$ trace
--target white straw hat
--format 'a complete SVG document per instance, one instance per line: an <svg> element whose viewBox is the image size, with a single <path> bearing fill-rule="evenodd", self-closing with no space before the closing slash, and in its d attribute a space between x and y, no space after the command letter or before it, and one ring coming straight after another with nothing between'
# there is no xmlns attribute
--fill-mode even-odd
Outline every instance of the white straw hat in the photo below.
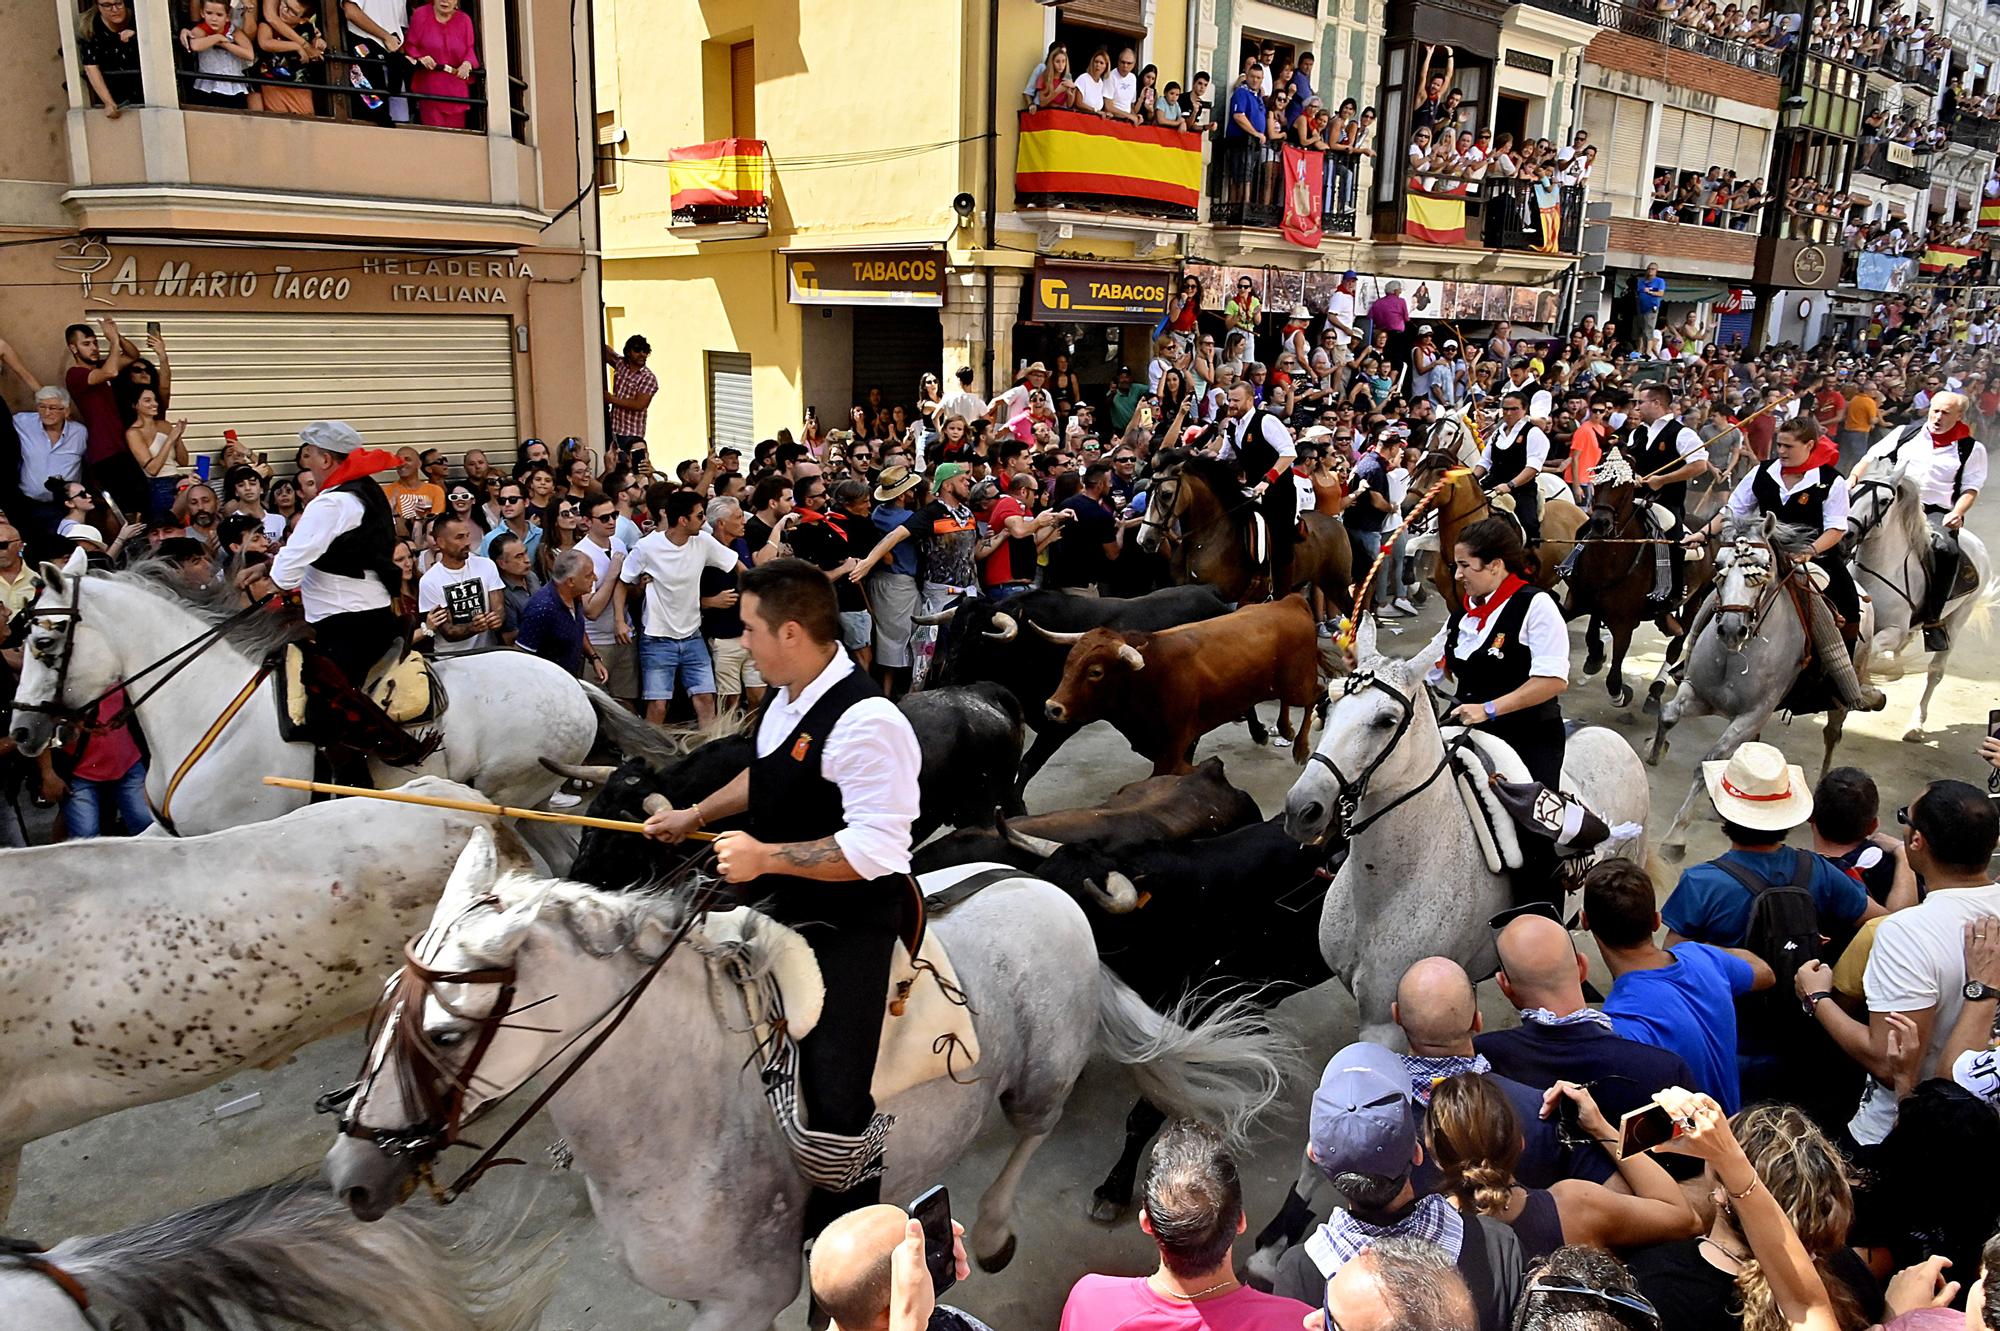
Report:
<svg viewBox="0 0 2000 1331"><path fill-rule="evenodd" d="M1783 832L1806 822L1813 810L1812 794L1801 766L1787 763L1782 750L1761 742L1744 742L1726 762L1712 761L1702 763L1703 779L1712 802L1721 818L1745 828Z"/></svg>

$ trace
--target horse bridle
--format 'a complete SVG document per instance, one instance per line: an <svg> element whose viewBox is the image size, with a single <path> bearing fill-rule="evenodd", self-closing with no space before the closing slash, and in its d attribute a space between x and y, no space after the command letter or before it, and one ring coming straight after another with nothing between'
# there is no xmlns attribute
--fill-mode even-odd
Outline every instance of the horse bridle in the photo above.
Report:
<svg viewBox="0 0 2000 1331"><path fill-rule="evenodd" d="M1855 568L1873 577L1905 603L1914 616L1921 614L1921 608L1916 601L1903 587L1900 580L1892 579L1863 563L1859 556L1860 545L1872 531L1879 527L1893 507L1898 486L1894 482L1873 478L1864 478L1857 482L1850 482L1850 490L1863 492L1882 491L1889 492L1891 497L1878 516L1855 528L1851 515L1849 536L1853 543ZM1906 554L1905 565L1907 569L1908 558ZM1899 452L1891 457L1900 457Z"/></svg>
<svg viewBox="0 0 2000 1331"><path fill-rule="evenodd" d="M414 943L405 946L405 964L388 982L368 1026L366 1063L361 1079L316 1101L316 1112L341 1114L340 1135L368 1141L389 1156L407 1155L415 1159L415 1173L440 1205L450 1205L495 1165L524 1163L499 1154L604 1044L635 1008L644 993L709 909L727 892L717 880L703 877L693 892L683 918L660 954L606 1011L586 1025L511 1089L485 1101L468 1114L465 1103L480 1064L509 1015L517 1015L552 999L554 995L514 1008L517 972L513 964L453 971L437 970L417 957ZM440 1186L431 1175L431 1165L446 1148L465 1143L461 1132L548 1069L591 1031L598 1031L504 1131L451 1184ZM400 1084L420 1116L402 1128L374 1128L358 1123L358 1109L384 1067L399 1050ZM474 1028L473 1043L465 1060L453 1069L438 1058L423 1031L424 1007L431 1000ZM476 1018L455 1008L436 991L440 984L484 984L500 986L492 1011ZM499 898L488 896L475 901L439 934L440 938L472 911L499 907ZM682 870L713 855L706 848L684 862ZM418 1061L429 1065L429 1074L400 1072ZM386 1030L389 1039L378 1058L375 1052Z"/></svg>
<svg viewBox="0 0 2000 1331"><path fill-rule="evenodd" d="M1371 779L1401 742L1413 722L1416 710L1411 698L1381 680L1371 671L1357 671L1342 682L1342 697L1350 697L1373 687L1394 699L1400 713L1393 733L1377 755L1350 780L1332 759L1316 748L1307 760L1325 768L1336 784L1336 803L1332 830L1339 841L1350 841L1374 823L1427 788L1449 765L1456 742L1445 742L1437 766L1422 780L1358 822L1352 819L1365 797Z"/></svg>

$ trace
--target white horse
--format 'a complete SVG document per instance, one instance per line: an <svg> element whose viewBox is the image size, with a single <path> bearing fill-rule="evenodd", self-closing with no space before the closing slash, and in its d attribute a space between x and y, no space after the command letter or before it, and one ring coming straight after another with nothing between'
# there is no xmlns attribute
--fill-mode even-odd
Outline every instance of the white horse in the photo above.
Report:
<svg viewBox="0 0 2000 1331"><path fill-rule="evenodd" d="M11 1255L0 1249L0 1303L7 1327L23 1331L227 1331L275 1324L340 1327L347 1331L534 1331L550 1298L562 1265L540 1244L511 1242L499 1234L464 1242L443 1231L435 1214L397 1217L392 1224L370 1227L354 1219L321 1185L292 1183L244 1192L114 1233L68 1238L46 1253Z"/></svg>
<svg viewBox="0 0 2000 1331"><path fill-rule="evenodd" d="M189 838L111 838L0 852L0 1219L13 1198L23 1144L119 1110L189 1094L251 1067L268 1066L368 1011L406 938L430 916L438 886L475 830L493 826L485 815L371 801L340 800L303 809L272 822ZM412 789L466 799L478 792L425 778Z"/></svg>
<svg viewBox="0 0 2000 1331"><path fill-rule="evenodd" d="M134 717L152 755L145 788L155 810L163 808L173 776L257 674L264 655L286 632L272 617L255 616L188 656L185 670L141 672L211 633L235 608L173 590L157 572L86 573L81 549L62 567L44 563L15 702L53 710L15 710L11 735L30 756L51 743L60 711L82 707L128 679ZM441 658L435 668L450 700L440 749L417 770L370 764L376 785L393 787L420 775L440 776L476 788L492 801L513 806L536 806L553 794L563 780L539 759L580 764L588 755L602 719L613 726L626 724L615 704L547 661L524 652L492 652ZM223 727L172 793L172 831L188 836L273 818L307 803L307 794L261 784L265 775L311 779L315 750L280 737L274 680L266 677Z"/></svg>
<svg viewBox="0 0 2000 1331"><path fill-rule="evenodd" d="M1389 1011L1397 985L1411 963L1432 955L1452 957L1478 978L1498 969L1489 918L1514 904L1509 881L1489 868L1447 761L1445 735L1424 685L1429 662L1379 656L1373 618L1364 616L1356 632L1356 673L1332 687L1321 743L1286 799L1286 828L1303 843L1355 830L1346 858L1324 899L1319 937L1326 962L1354 996L1360 1011L1359 1039L1401 1049L1404 1040ZM1567 739L1563 789L1580 794L1607 824L1645 824L1651 805L1644 766L1624 738L1604 727L1582 727ZM1643 835L1617 852L1644 864L1647 852ZM1526 781L1524 766L1506 777Z"/></svg>
<svg viewBox="0 0 2000 1331"><path fill-rule="evenodd" d="M766 1328L799 1292L805 1183L780 1136L761 1084L742 991L700 919L624 1019L548 1103L548 1113L587 1178L594 1211L624 1267L641 1286L698 1304L697 1331ZM1154 1102L1240 1134L1281 1087L1279 1043L1240 1007L1228 1006L1192 1029L1156 1013L1100 965L1083 911L1055 886L1023 875L1004 878L932 922L971 1001L981 1058L966 1081L936 1078L891 1098L884 1197L912 1197L962 1155L996 1105L1018 1135L1006 1165L980 1202L969 1244L985 1269L998 1270L1014 1255L1013 1197L1031 1156L1053 1129L1094 1044L1133 1067ZM433 971L505 970L519 1022L497 1015L495 982L434 982L418 1013L394 998L340 1137L327 1156L328 1180L363 1219L381 1215L404 1198L447 1137L444 1124L460 1110L468 1124L548 1064L554 1077L635 985L686 918L681 894L609 894L566 882L500 876L490 842L476 836L453 872L431 929L414 949ZM932 890L986 866L962 866L924 876ZM757 951L774 926L750 913L747 933Z"/></svg>
<svg viewBox="0 0 2000 1331"><path fill-rule="evenodd" d="M1926 460L1913 454L1897 457L1881 470L1854 483L1847 528L1853 541L1852 570L1856 583L1873 604L1874 628L1870 658L1870 672L1881 679L1899 679L1908 667L1901 654L1922 638L1916 621L1929 575L1931 538L1921 499L1922 473L1912 471ZM2000 587L1984 542L1969 530L1960 529L1961 555L1979 575L1976 589L1948 602L1941 621L1955 644L1976 610L1984 611L2000 600ZM1902 738L1914 742L1923 739L1929 704L1945 673L1949 650L1930 653L1925 685Z"/></svg>

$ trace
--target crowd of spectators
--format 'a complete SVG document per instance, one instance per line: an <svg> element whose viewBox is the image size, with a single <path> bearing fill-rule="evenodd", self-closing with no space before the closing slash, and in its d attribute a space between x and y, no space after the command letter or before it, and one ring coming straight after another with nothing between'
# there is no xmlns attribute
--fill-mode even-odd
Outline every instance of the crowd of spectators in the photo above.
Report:
<svg viewBox="0 0 2000 1331"><path fill-rule="evenodd" d="M349 120L381 124L411 123L464 129L480 106L478 41L472 16L455 0L345 0L340 32L323 31L316 0L175 0L177 22L174 38L179 103L184 107L256 111L295 116L327 116L338 101ZM80 69L93 101L113 119L146 99L140 69L137 20L131 0L87 0L76 26Z"/></svg>
<svg viewBox="0 0 2000 1331"><path fill-rule="evenodd" d="M1945 125L1912 112L1901 111L1891 114L1885 107L1875 106L1863 118L1859 151L1855 164L1856 170L1865 170L1876 164L1877 159L1889 156L1886 146L1895 145L1914 155L1927 155L1943 148L1949 138Z"/></svg>
<svg viewBox="0 0 2000 1331"><path fill-rule="evenodd" d="M1884 66L1936 76L1951 48L1948 38L1933 26L1932 15L1920 8L1870 15L1864 3L1850 4L1842 0L1817 14L1807 47L1815 53L1865 68Z"/></svg>
<svg viewBox="0 0 2000 1331"><path fill-rule="evenodd" d="M1712 164L1706 173L1663 167L1654 172L1650 220L1724 228L1740 231L1757 229L1760 211L1769 200L1762 177L1739 181L1736 171Z"/></svg>

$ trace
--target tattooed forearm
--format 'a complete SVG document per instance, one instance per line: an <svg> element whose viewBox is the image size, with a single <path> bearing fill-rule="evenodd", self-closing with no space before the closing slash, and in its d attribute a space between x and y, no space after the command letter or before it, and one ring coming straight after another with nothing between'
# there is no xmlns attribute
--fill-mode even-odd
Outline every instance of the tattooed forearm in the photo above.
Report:
<svg viewBox="0 0 2000 1331"><path fill-rule="evenodd" d="M816 878L836 880L859 878L832 836L815 841L777 844L771 847L771 856L777 872Z"/></svg>

